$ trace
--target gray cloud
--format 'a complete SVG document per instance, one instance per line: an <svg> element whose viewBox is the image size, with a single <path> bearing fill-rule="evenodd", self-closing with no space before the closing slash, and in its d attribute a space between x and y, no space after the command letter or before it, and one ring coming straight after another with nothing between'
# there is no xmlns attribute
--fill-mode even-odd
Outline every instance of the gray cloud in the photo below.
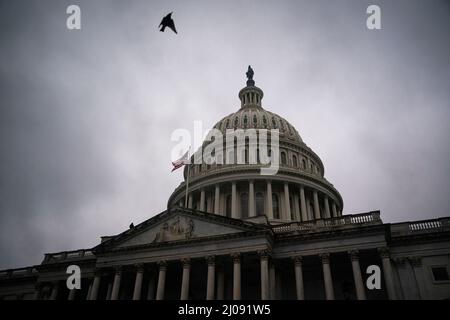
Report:
<svg viewBox="0 0 450 320"><path fill-rule="evenodd" d="M305 142L317 152L325 164L326 176L343 195L346 214L380 209L385 222L433 218L448 215L450 204L446 189L450 170L449 154L450 84L449 2L443 1L377 1L382 11L382 30L370 31L365 28L365 10L371 1L133 1L76 1L82 9L82 31L68 31L65 27L65 9L73 1L0 1L0 235L0 268L40 263L44 252L74 249L96 245L101 235L120 233L131 221L140 222L164 210L170 193L181 181L181 172L170 173L171 132L178 128L193 129L193 120L203 120L205 131L225 115L239 109L237 93L244 84L244 72L249 63L254 67L256 83L265 91L264 107L286 118L297 128ZM160 33L156 28L162 16L171 10L180 34Z"/></svg>

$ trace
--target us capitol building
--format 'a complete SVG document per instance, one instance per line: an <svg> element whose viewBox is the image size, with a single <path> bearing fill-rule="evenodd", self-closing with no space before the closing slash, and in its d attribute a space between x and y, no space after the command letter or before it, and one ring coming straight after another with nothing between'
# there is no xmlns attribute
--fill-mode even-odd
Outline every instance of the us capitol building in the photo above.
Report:
<svg viewBox="0 0 450 320"><path fill-rule="evenodd" d="M101 243L92 248L46 254L41 264L27 267L0 271L0 299L100 300L225 299L450 299L450 218L398 223L383 223L379 211L343 215L344 202L338 191L324 176L324 166L318 155L304 143L298 131L286 120L262 107L263 91L255 86L252 71L245 86L239 93L240 109L222 119L213 127L225 133L227 129L279 129L280 168L276 175L260 175L261 164L189 164L184 167L184 181L174 191L168 201L168 209L117 235L101 237ZM66 282L69 275L65 272L70 264L81 267L81 289L67 289ZM371 274L366 272L369 266L379 266L380 287L369 289L366 283ZM186 180L189 172L188 202L185 208Z"/></svg>

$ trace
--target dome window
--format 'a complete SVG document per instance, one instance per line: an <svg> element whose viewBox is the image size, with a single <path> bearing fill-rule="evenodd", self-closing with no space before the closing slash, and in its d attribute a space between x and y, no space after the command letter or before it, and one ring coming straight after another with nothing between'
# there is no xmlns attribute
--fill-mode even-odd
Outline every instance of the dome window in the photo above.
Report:
<svg viewBox="0 0 450 320"><path fill-rule="evenodd" d="M285 152L281 152L281 163L282 165L286 165L287 160L286 155L286 153Z"/></svg>
<svg viewBox="0 0 450 320"><path fill-rule="evenodd" d="M256 128L257 122L257 116L255 115L253 115L253 124Z"/></svg>
<svg viewBox="0 0 450 320"><path fill-rule="evenodd" d="M274 116L272 119L272 126L273 128L277 128L277 125Z"/></svg>
<svg viewBox="0 0 450 320"><path fill-rule="evenodd" d="M229 124L230 120L228 119L227 118L226 124L226 128L229 128Z"/></svg>
<svg viewBox="0 0 450 320"><path fill-rule="evenodd" d="M239 123L239 121L238 117L236 117L234 122L234 126L237 127Z"/></svg>
<svg viewBox="0 0 450 320"><path fill-rule="evenodd" d="M267 127L267 120L265 116L263 116L263 123L264 127Z"/></svg>
<svg viewBox="0 0 450 320"><path fill-rule="evenodd" d="M247 115L245 115L243 121L244 127L247 127L248 120Z"/></svg>
<svg viewBox="0 0 450 320"><path fill-rule="evenodd" d="M293 165L294 167L298 167L298 165L297 156L295 155L294 154L292 159L293 161Z"/></svg>

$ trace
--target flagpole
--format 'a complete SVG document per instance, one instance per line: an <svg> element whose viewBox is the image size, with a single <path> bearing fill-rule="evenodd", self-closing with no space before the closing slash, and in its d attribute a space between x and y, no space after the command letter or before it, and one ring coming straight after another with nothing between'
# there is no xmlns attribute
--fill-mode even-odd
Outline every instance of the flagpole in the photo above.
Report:
<svg viewBox="0 0 450 320"><path fill-rule="evenodd" d="M190 168L190 152L190 148L189 146L188 153L188 158L189 160L187 172L186 184L186 188L185 203L185 208L189 207L188 206L188 190L189 184Z"/></svg>

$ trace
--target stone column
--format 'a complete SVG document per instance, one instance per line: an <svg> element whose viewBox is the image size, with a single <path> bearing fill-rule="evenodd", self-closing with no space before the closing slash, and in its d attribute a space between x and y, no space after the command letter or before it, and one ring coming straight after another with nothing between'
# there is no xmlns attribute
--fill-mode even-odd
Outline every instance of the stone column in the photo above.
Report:
<svg viewBox="0 0 450 320"><path fill-rule="evenodd" d="M73 289L69 290L68 300L73 301L71 300L75 300L75 296L77 289Z"/></svg>
<svg viewBox="0 0 450 320"><path fill-rule="evenodd" d="M108 283L107 293L106 296L106 300L111 300L112 288L112 283L110 283L112 282Z"/></svg>
<svg viewBox="0 0 450 320"><path fill-rule="evenodd" d="M378 248L382 261L383 271L387 289L388 297L391 300L396 300L396 296L393 278L392 268L390 258L388 247Z"/></svg>
<svg viewBox="0 0 450 320"><path fill-rule="evenodd" d="M214 213L216 214L220 214L220 187L217 183L215 186L215 191L214 208Z"/></svg>
<svg viewBox="0 0 450 320"><path fill-rule="evenodd" d="M89 285L88 291L86 296L85 298L86 300L90 300L91 293L92 291L92 281Z"/></svg>
<svg viewBox="0 0 450 320"><path fill-rule="evenodd" d="M300 186L300 194L301 212L301 219L304 223L304 221L308 221L307 209L306 204L305 194L304 187L302 186Z"/></svg>
<svg viewBox="0 0 450 320"><path fill-rule="evenodd" d="M260 258L260 264L261 286L261 300L269 300L270 298L269 293L269 270L268 265L269 253L267 250L263 250L258 252L258 254Z"/></svg>
<svg viewBox="0 0 450 320"><path fill-rule="evenodd" d="M117 267L115 270L115 274L114 278L112 291L111 296L111 300L118 300L119 296L119 292L121 283L121 271L122 273L121 267Z"/></svg>
<svg viewBox="0 0 450 320"><path fill-rule="evenodd" d="M256 216L255 207L255 198L254 187L254 183L251 179L249 182L249 201L248 206L249 217L253 217Z"/></svg>
<svg viewBox="0 0 450 320"><path fill-rule="evenodd" d="M203 188L200 193L200 203L199 210L201 211L205 211L205 191Z"/></svg>
<svg viewBox="0 0 450 320"><path fill-rule="evenodd" d="M167 265L165 261L160 261L159 264L159 273L158 278L157 291L156 300L163 300L164 298L165 285L165 281L166 275Z"/></svg>
<svg viewBox="0 0 450 320"><path fill-rule="evenodd" d="M219 269L218 271L217 278L217 300L224 300L224 275L223 270Z"/></svg>
<svg viewBox="0 0 450 320"><path fill-rule="evenodd" d="M320 256L322 263L324 280L326 299L329 300L334 300L334 291L332 277L330 267L330 261L329 256L331 256L327 253L325 253L320 255Z"/></svg>
<svg viewBox="0 0 450 320"><path fill-rule="evenodd" d="M56 300L57 298L57 297L59 290L59 281L55 281L53 284L53 285L51 293L50 300Z"/></svg>
<svg viewBox="0 0 450 320"><path fill-rule="evenodd" d="M239 219L238 211L236 210L237 208L237 195L236 186L236 182L232 182L232 186L231 205L231 217L237 219Z"/></svg>
<svg viewBox="0 0 450 320"><path fill-rule="evenodd" d="M332 201L332 211L333 217L337 217L337 214L336 205L334 201Z"/></svg>
<svg viewBox="0 0 450 320"><path fill-rule="evenodd" d="M422 263L421 257L420 257L414 256L416 257L409 257L409 261L410 261L412 267L415 280L418 288L419 294L419 298L421 299L425 299L429 298L428 296L425 279L424 278Z"/></svg>
<svg viewBox="0 0 450 320"><path fill-rule="evenodd" d="M144 271L144 264L140 264L136 265L137 270L136 275L134 287L133 296L133 300L139 300L141 299L142 283Z"/></svg>
<svg viewBox="0 0 450 320"><path fill-rule="evenodd" d="M360 300L366 300L366 294L363 279L362 279L360 266L359 259L359 252L356 250L351 250L353 251L349 251L349 253L351 260L352 265L353 275L355 286L357 299Z"/></svg>
<svg viewBox="0 0 450 320"><path fill-rule="evenodd" d="M275 271L275 267L273 259L269 267L269 278L270 294L270 298L271 300L275 300L276 298L276 286Z"/></svg>
<svg viewBox="0 0 450 320"><path fill-rule="evenodd" d="M302 256L297 256L292 258L294 262L296 286L297 298L297 300L303 300L305 299L304 292L304 285L302 267Z"/></svg>
<svg viewBox="0 0 450 320"><path fill-rule="evenodd" d="M231 255L233 262L233 300L240 300L241 298L241 260L239 252Z"/></svg>
<svg viewBox="0 0 450 320"><path fill-rule="evenodd" d="M208 267L207 276L207 285L206 300L214 300L215 284L215 257L213 256L209 256L206 258Z"/></svg>
<svg viewBox="0 0 450 320"><path fill-rule="evenodd" d="M319 203L318 198L318 194L316 190L314 190L313 193L314 209L314 213L315 219L319 219L321 218L320 215Z"/></svg>
<svg viewBox="0 0 450 320"><path fill-rule="evenodd" d="M190 270L190 259L186 258L187 259L182 259L183 270L182 275L182 284L181 289L180 300L188 300L189 298L189 290Z"/></svg>
<svg viewBox="0 0 450 320"><path fill-rule="evenodd" d="M191 209L193 208L193 197L192 193L189 193L188 196L188 208Z"/></svg>
<svg viewBox="0 0 450 320"><path fill-rule="evenodd" d="M267 182L267 215L268 219L273 219L273 212L272 195L272 187L271 182L269 179Z"/></svg>
<svg viewBox="0 0 450 320"><path fill-rule="evenodd" d="M284 185L284 193L285 213L285 217L283 217L287 220L291 220L291 215L289 193L289 186L287 182L285 182Z"/></svg>
<svg viewBox="0 0 450 320"><path fill-rule="evenodd" d="M98 293L101 279L101 275L99 271L96 271L92 286L91 291L89 298L89 300L97 300L98 297Z"/></svg>
<svg viewBox="0 0 450 320"><path fill-rule="evenodd" d="M326 195L324 195L324 204L325 214L325 218L331 218L329 205L328 196Z"/></svg>

